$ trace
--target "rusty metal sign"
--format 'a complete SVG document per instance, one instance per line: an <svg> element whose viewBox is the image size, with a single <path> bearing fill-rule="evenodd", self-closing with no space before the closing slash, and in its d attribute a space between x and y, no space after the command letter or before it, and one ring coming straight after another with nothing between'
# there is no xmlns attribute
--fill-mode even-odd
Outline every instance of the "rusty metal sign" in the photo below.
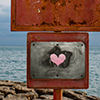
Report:
<svg viewBox="0 0 100 100"><path fill-rule="evenodd" d="M100 0L11 0L11 30L14 31L100 31Z"/></svg>
<svg viewBox="0 0 100 100"><path fill-rule="evenodd" d="M88 59L89 54L88 33L46 33L48 34L42 33L28 33L27 38L27 81L28 87L41 88L88 88L89 74L89 57Z"/></svg>

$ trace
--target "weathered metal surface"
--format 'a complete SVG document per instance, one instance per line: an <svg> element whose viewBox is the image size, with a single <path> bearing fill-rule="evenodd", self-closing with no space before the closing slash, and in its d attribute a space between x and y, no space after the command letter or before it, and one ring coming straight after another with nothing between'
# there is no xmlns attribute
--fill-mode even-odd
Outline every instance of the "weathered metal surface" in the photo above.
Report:
<svg viewBox="0 0 100 100"><path fill-rule="evenodd" d="M28 33L27 38L27 86L31 88L57 88L61 89L64 88L71 88L75 89L80 88L88 88L89 82L89 43L88 33L33 33ZM59 64L55 61L51 59L54 59L50 56L53 56L55 60L61 61ZM65 58L62 58L63 56ZM66 53L67 50L67 55ZM63 59L63 61L61 60L62 59ZM48 60L49 58L49 62ZM61 57L61 59L60 58Z"/></svg>
<svg viewBox="0 0 100 100"><path fill-rule="evenodd" d="M100 0L12 0L12 5L11 24L11 30L16 31L100 31Z"/></svg>
<svg viewBox="0 0 100 100"><path fill-rule="evenodd" d="M32 42L31 45L31 77L35 79L83 79L85 76L85 44L82 42Z"/></svg>
<svg viewBox="0 0 100 100"><path fill-rule="evenodd" d="M53 100L62 100L62 89L54 89Z"/></svg>

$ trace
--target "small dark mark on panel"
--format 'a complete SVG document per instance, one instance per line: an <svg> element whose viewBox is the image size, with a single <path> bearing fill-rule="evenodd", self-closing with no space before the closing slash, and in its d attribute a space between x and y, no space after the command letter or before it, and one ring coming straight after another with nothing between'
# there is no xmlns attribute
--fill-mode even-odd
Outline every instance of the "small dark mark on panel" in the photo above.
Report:
<svg viewBox="0 0 100 100"><path fill-rule="evenodd" d="M78 22L78 24L83 24L81 25L86 24L86 20L82 21L84 22Z"/></svg>
<svg viewBox="0 0 100 100"><path fill-rule="evenodd" d="M58 77L60 75L55 75Z"/></svg>
<svg viewBox="0 0 100 100"><path fill-rule="evenodd" d="M53 26L55 25L51 23L52 27Z"/></svg>
<svg viewBox="0 0 100 100"><path fill-rule="evenodd" d="M68 3L71 3L71 1L68 1Z"/></svg>
<svg viewBox="0 0 100 100"><path fill-rule="evenodd" d="M75 4L74 6L74 10L77 10L75 9L79 6Z"/></svg>
<svg viewBox="0 0 100 100"><path fill-rule="evenodd" d="M57 25L57 23L58 22L54 21L55 25Z"/></svg>
<svg viewBox="0 0 100 100"><path fill-rule="evenodd" d="M45 29L44 30L45 32Z"/></svg>
<svg viewBox="0 0 100 100"><path fill-rule="evenodd" d="M82 6L82 4L78 4L81 6Z"/></svg>
<svg viewBox="0 0 100 100"><path fill-rule="evenodd" d="M61 26L60 22L57 23Z"/></svg>
<svg viewBox="0 0 100 100"><path fill-rule="evenodd" d="M43 21L41 24L42 25L50 25L50 24Z"/></svg>
<svg viewBox="0 0 100 100"><path fill-rule="evenodd" d="M81 55L82 55L82 54L81 50L78 50Z"/></svg>
<svg viewBox="0 0 100 100"><path fill-rule="evenodd" d="M35 77L34 73L33 75L32 73L33 77Z"/></svg>
<svg viewBox="0 0 100 100"><path fill-rule="evenodd" d="M38 24L35 25L38 26Z"/></svg>
<svg viewBox="0 0 100 100"><path fill-rule="evenodd" d="M55 4L59 1L57 0L51 0L49 1L53 4Z"/></svg>
<svg viewBox="0 0 100 100"><path fill-rule="evenodd" d="M59 45L58 43L57 46Z"/></svg>
<svg viewBox="0 0 100 100"><path fill-rule="evenodd" d="M35 46L35 44L32 45Z"/></svg>
<svg viewBox="0 0 100 100"><path fill-rule="evenodd" d="M43 5L42 10L45 10L45 7Z"/></svg>
<svg viewBox="0 0 100 100"><path fill-rule="evenodd" d="M50 1L48 0L44 0L44 2Z"/></svg>
<svg viewBox="0 0 100 100"><path fill-rule="evenodd" d="M62 6L66 6L66 1L63 1L61 5Z"/></svg>
<svg viewBox="0 0 100 100"><path fill-rule="evenodd" d="M74 20L70 19L69 21L69 25L72 25L77 24Z"/></svg>
<svg viewBox="0 0 100 100"><path fill-rule="evenodd" d="M32 26L34 26L33 23Z"/></svg>
<svg viewBox="0 0 100 100"><path fill-rule="evenodd" d="M83 75L80 76L83 77Z"/></svg>
<svg viewBox="0 0 100 100"><path fill-rule="evenodd" d="M60 22L54 21L54 23L57 27L57 25L61 26Z"/></svg>
<svg viewBox="0 0 100 100"><path fill-rule="evenodd" d="M15 20L12 21L15 22Z"/></svg>

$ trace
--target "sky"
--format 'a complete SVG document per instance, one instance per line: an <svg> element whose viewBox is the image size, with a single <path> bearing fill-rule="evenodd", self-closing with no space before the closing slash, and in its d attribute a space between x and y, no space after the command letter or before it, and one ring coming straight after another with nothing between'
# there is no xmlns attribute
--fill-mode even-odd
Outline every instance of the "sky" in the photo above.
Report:
<svg viewBox="0 0 100 100"><path fill-rule="evenodd" d="M10 24L11 10L11 0L0 0L1 1L0 4L0 45L26 45L27 33L29 32L11 32L10 28ZM100 46L100 32L88 32L89 34L89 45L92 46Z"/></svg>

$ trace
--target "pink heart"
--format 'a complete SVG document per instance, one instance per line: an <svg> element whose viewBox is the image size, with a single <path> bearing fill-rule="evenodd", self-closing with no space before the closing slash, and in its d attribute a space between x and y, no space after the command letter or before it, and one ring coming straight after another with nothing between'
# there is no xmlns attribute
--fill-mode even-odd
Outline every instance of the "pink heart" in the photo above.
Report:
<svg viewBox="0 0 100 100"><path fill-rule="evenodd" d="M56 54L51 54L50 57L51 61L57 65L58 66L62 63L63 63L66 58L67 57L63 54L60 54L58 58Z"/></svg>

